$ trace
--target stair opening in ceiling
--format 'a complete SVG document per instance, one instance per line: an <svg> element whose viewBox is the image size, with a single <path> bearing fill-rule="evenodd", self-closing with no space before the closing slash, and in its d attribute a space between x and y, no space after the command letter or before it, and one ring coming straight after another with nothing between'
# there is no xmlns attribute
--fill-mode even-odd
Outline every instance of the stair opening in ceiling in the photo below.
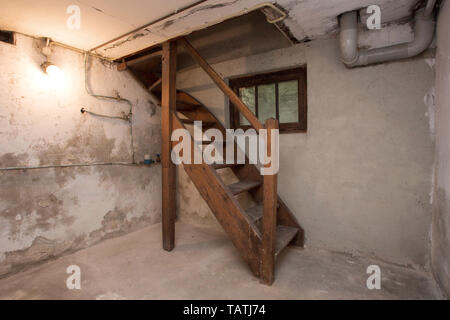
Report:
<svg viewBox="0 0 450 320"><path fill-rule="evenodd" d="M295 42L286 30L282 22L274 23L267 22L272 18L267 13L260 10L256 10L249 13L192 33L186 36L188 40L210 64L262 53L291 46ZM143 84L148 88L157 89L161 75L161 46L156 46L147 50L125 58L128 67ZM189 56L185 50L180 45L177 58L177 69L180 70L188 68L195 67L195 63Z"/></svg>

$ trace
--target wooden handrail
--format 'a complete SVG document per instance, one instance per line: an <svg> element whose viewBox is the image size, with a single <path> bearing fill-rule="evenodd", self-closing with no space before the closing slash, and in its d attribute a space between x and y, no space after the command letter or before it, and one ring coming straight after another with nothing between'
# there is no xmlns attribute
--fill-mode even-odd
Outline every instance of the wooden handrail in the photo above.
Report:
<svg viewBox="0 0 450 320"><path fill-rule="evenodd" d="M278 198L277 193L277 175L276 173L272 175L263 175L263 206L262 229L261 276L265 283L271 285L274 279L275 254L276 244L277 208L277 202ZM272 160L274 157L272 153L272 145L274 142L271 138L272 130L279 129L278 120L271 118L266 120L265 125L267 132L266 147L267 149L266 153ZM271 162L264 165L268 169L272 164Z"/></svg>
<svg viewBox="0 0 450 320"><path fill-rule="evenodd" d="M245 105L234 91L229 87L218 73L203 59L197 51L188 41L188 40L183 37L178 40L183 44L183 45L191 56L210 77L223 92L238 109L241 113L249 122L255 130L256 129L259 133L259 130L265 128L259 121L249 108Z"/></svg>

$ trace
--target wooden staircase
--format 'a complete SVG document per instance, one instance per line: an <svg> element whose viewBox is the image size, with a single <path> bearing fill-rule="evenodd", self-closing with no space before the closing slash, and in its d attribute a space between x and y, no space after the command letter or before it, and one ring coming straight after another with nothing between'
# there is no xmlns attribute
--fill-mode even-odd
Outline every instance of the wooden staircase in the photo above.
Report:
<svg viewBox="0 0 450 320"><path fill-rule="evenodd" d="M229 164L215 163L210 165L204 162L197 164L183 164L184 169L214 214L218 221L230 237L233 243L249 266L254 275L260 277L267 285L274 281L274 268L276 257L289 244L303 246L304 232L293 214L277 194L277 175L261 175L259 169L247 160L244 164ZM169 251L173 249L175 242L175 194L176 190L175 169L170 157L171 150L178 142L170 142L171 132L176 129L185 129L193 125L194 121L202 121L203 131L210 128L219 129L225 137L225 129L218 119L203 105L190 95L175 88L177 43L182 43L186 49L252 125L258 131L265 128L269 131L278 128L278 121L269 118L263 126L233 91L227 86L223 80L185 39L181 38L164 44L162 55L162 78L150 88L156 94L161 94L162 116L162 168L163 202L163 248ZM229 185L224 184L217 171L230 168L240 181ZM245 192L249 193L257 205L245 210L238 200L238 195ZM195 144L191 135L191 155L202 151L202 147L212 142L203 140L202 145ZM269 151L271 142L269 138L268 145Z"/></svg>

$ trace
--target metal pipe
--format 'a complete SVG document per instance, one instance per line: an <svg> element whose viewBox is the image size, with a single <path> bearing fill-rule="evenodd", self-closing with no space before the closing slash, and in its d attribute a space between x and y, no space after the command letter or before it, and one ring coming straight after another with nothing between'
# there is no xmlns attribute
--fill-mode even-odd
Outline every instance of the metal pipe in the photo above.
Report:
<svg viewBox="0 0 450 320"><path fill-rule="evenodd" d="M88 79L87 64L87 58L88 54L86 52L85 57L85 87L86 93L93 97L100 99L111 100L117 101L118 102L122 102L128 104L130 107L130 115L132 111L132 104L130 100L123 98L122 98L118 93L116 97L110 96L101 95L93 94L88 87L88 82L87 77Z"/></svg>
<svg viewBox="0 0 450 320"><path fill-rule="evenodd" d="M85 57L85 87L86 93L93 97L98 99L111 100L128 104L130 108L126 119L122 116L123 117L117 116L111 116L101 115L91 111L89 111L83 108L80 112L84 113L83 110L88 113L98 116L119 119L124 120L128 120L130 127L130 139L132 158L132 163L135 163L135 151L134 147L133 128L132 120L133 110L133 105L130 100L123 98L117 93L117 97L101 95L94 94L89 90L88 85L88 80L87 59L88 55L86 52Z"/></svg>
<svg viewBox="0 0 450 320"><path fill-rule="evenodd" d="M357 46L357 40L358 36L357 23L358 16L356 11L354 11L343 14L340 19L340 44L341 58L344 63L348 66L353 66L358 60L359 56L359 52Z"/></svg>
<svg viewBox="0 0 450 320"><path fill-rule="evenodd" d="M287 17L287 13L282 10L273 4L269 2L265 2L252 8L252 10L261 9L268 7L276 11L280 14L280 17L272 19L266 18L267 22L271 24L274 24L283 20Z"/></svg>
<svg viewBox="0 0 450 320"><path fill-rule="evenodd" d="M130 118L128 114L122 113L122 116L112 116L108 115L100 114L90 111L83 107L81 109L81 113L84 114L90 114L94 116L105 118L121 120L128 121L126 122L130 121Z"/></svg>
<svg viewBox="0 0 450 320"><path fill-rule="evenodd" d="M98 166L137 166L139 165L135 163L125 162L96 162L96 163L74 164L52 165L33 166L27 167L6 167L0 168L0 171L8 171L29 170L41 169L58 168L81 167Z"/></svg>
<svg viewBox="0 0 450 320"><path fill-rule="evenodd" d="M424 17L429 18L431 18L433 11L435 6L436 0L429 0L426 5L424 13Z"/></svg>
<svg viewBox="0 0 450 320"><path fill-rule="evenodd" d="M429 0L425 9L417 11L415 17L415 36L414 41L407 43L380 48L365 50L358 50L357 45L358 30L357 27L357 11L345 13L340 17L340 25L341 29L340 36L340 44L342 61L348 67L364 66L366 65L394 60L407 58L415 56L427 49L433 40L435 27L435 22L432 18L432 12L434 8L435 0Z"/></svg>

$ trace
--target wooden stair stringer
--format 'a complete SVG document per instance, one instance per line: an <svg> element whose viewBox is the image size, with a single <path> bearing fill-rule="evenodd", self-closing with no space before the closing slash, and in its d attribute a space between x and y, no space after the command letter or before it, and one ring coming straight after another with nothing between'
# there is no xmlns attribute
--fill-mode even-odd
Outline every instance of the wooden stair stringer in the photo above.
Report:
<svg viewBox="0 0 450 320"><path fill-rule="evenodd" d="M298 228L299 230L297 234L291 243L297 246L304 247L304 230L298 222L295 216L278 194L277 196L278 203L277 218L277 224L292 227ZM263 178L260 174L259 170L255 165L251 164L247 164L242 168L231 168L237 177L241 180L245 179L256 180L262 180ZM256 202L261 203L263 200L263 196L261 192L253 192L252 195Z"/></svg>
<svg viewBox="0 0 450 320"><path fill-rule="evenodd" d="M201 103L193 97L187 93L181 90L177 90L177 103L180 103L192 105L196 105L197 108L190 110L176 110L181 114L189 119L194 119L197 121L203 121L206 123L215 122L215 126L207 126L207 128L215 128L221 130L225 136L225 130L216 116L212 113Z"/></svg>
<svg viewBox="0 0 450 320"><path fill-rule="evenodd" d="M230 237L233 243L249 266L255 276L259 276L260 270L260 259L259 254L261 247L261 235L257 227L248 219L238 201L223 183L214 168L206 163L200 164L183 164L184 170L190 178L205 201L208 205L220 224ZM172 125L173 129L185 128L183 124L176 114L172 113ZM194 148L196 148L191 137L192 155L196 152Z"/></svg>
<svg viewBox="0 0 450 320"><path fill-rule="evenodd" d="M299 223L293 213L278 195L278 203L277 220L278 224L298 228L299 230L297 236L293 239L292 244L302 247L304 246L304 230ZM246 159L246 163L240 166L232 167L231 168L236 176L241 180L249 179L254 180L260 180L262 183L262 177L258 169L255 165L249 163L248 159ZM199 105L199 111L203 113L207 112L211 115L203 118L209 121L213 119L218 123L214 126L224 133L226 132L225 128L214 114L200 102L189 94L183 91L179 90L177 92L177 99L181 99L186 102ZM258 202L262 202L262 194L252 194Z"/></svg>

